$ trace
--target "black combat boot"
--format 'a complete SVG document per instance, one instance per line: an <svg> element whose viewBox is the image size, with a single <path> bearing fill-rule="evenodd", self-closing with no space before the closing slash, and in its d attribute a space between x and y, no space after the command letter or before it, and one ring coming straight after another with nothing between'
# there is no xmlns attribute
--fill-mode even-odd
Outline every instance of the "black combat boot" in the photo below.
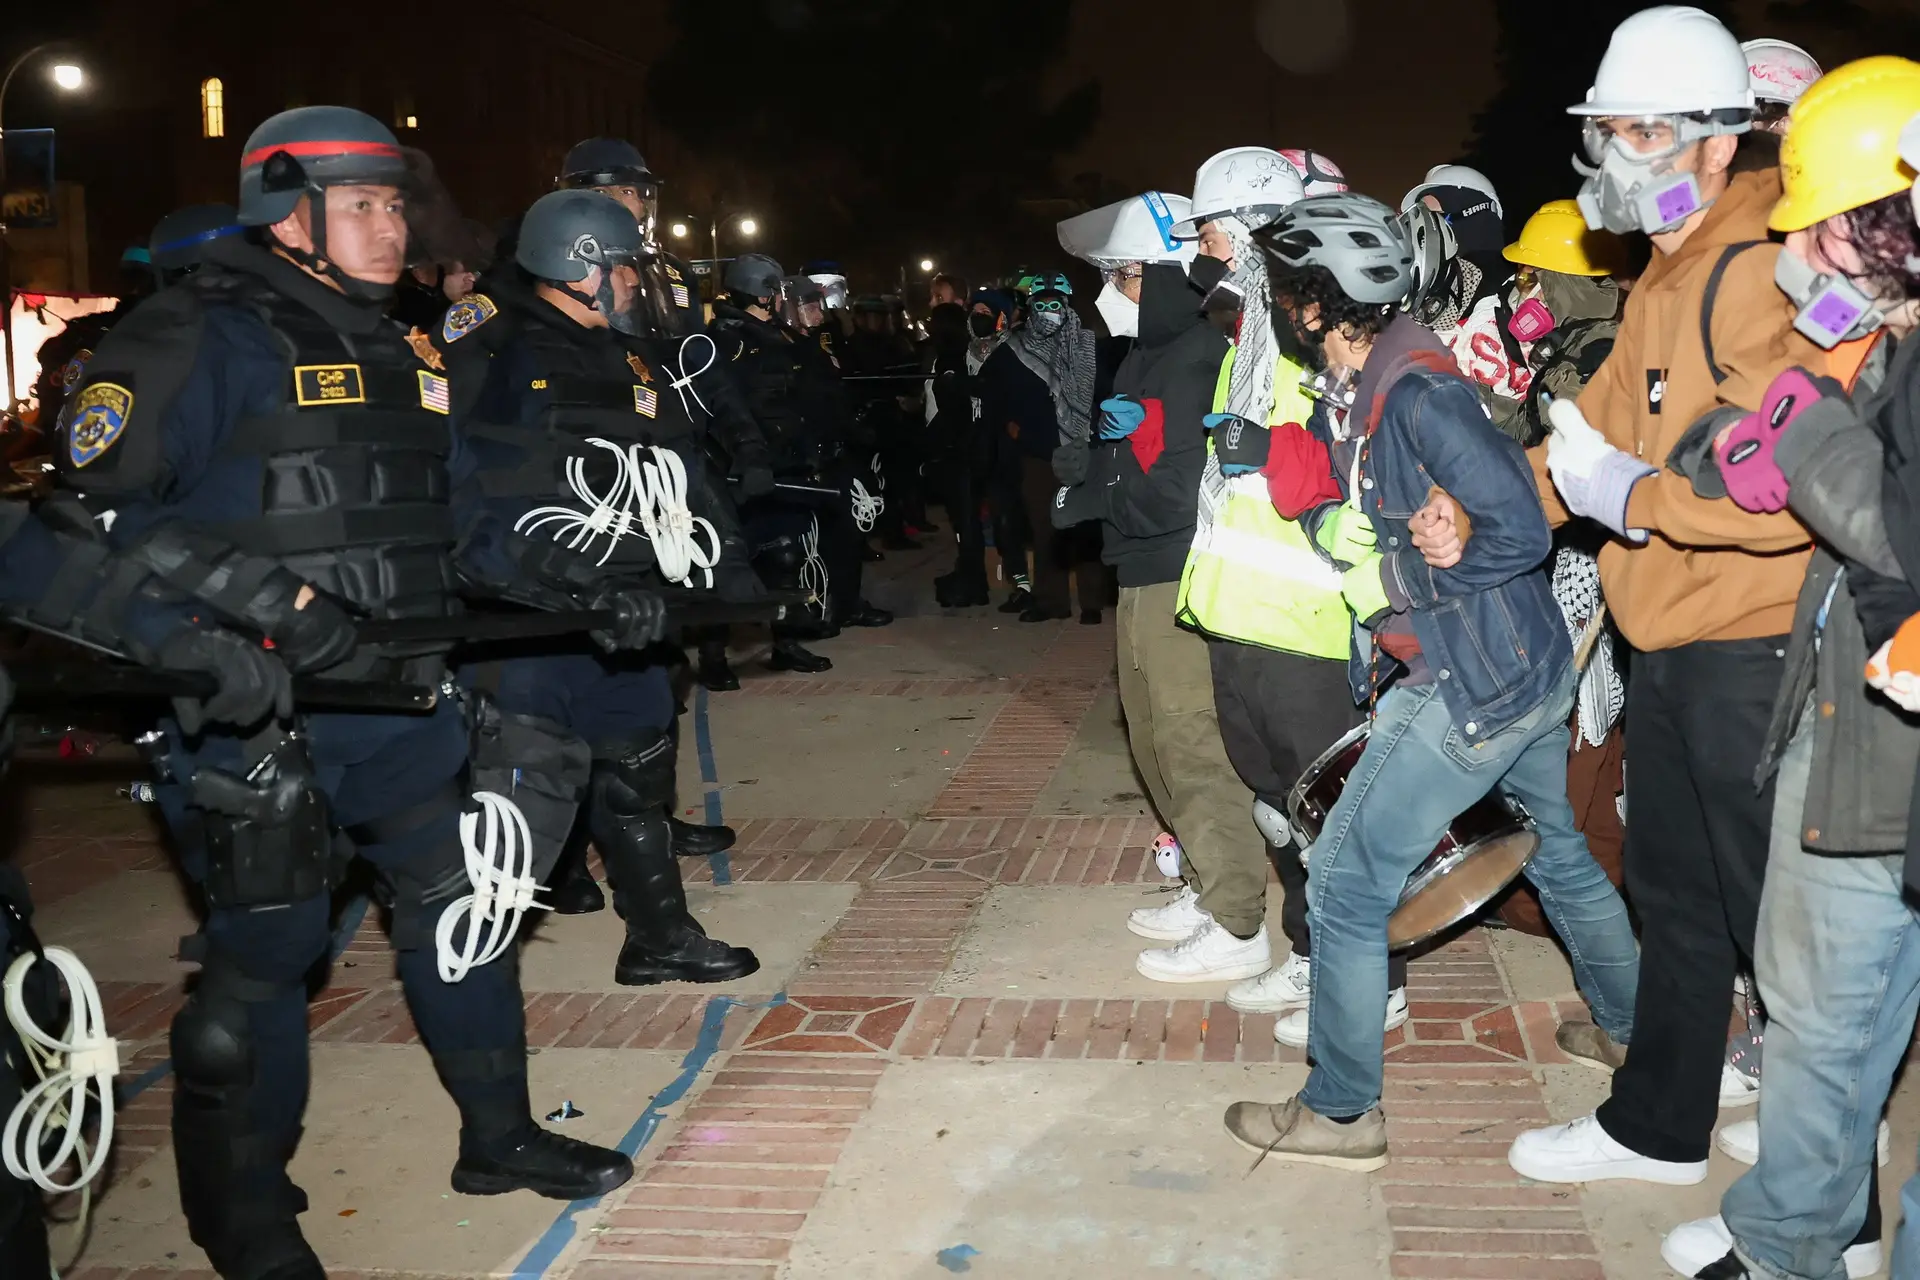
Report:
<svg viewBox="0 0 1920 1280"><path fill-rule="evenodd" d="M964 608L984 606L990 603L989 587L984 573L972 574L957 571L937 578L934 583L936 603L943 608Z"/></svg>
<svg viewBox="0 0 1920 1280"><path fill-rule="evenodd" d="M798 640L784 637L775 639L768 663L769 668L776 671L817 674L831 670L834 666L831 660L804 647Z"/></svg>
<svg viewBox="0 0 1920 1280"><path fill-rule="evenodd" d="M709 640L701 642L696 677L698 682L711 692L737 691L740 687L739 678L730 665L724 640Z"/></svg>
<svg viewBox="0 0 1920 1280"><path fill-rule="evenodd" d="M471 1140L463 1133L460 1157L451 1175L453 1190L467 1195L493 1195L525 1189L555 1200L570 1201L600 1196L627 1182L634 1173L632 1161L620 1152L586 1143L542 1128L528 1120L516 1131L491 1141Z"/></svg>
<svg viewBox="0 0 1920 1280"><path fill-rule="evenodd" d="M737 841L737 833L729 826L690 823L669 815L668 820L671 842L674 854L681 857L702 857L723 852L733 847Z"/></svg>
<svg viewBox="0 0 1920 1280"><path fill-rule="evenodd" d="M618 909L625 921L627 936L615 965L615 981L624 985L649 985L669 981L724 982L756 973L760 963L752 951L709 938L689 914L665 806L671 794L670 751L663 737L661 747L639 747L614 760L596 759L589 795L589 821L596 844L608 866Z"/></svg>

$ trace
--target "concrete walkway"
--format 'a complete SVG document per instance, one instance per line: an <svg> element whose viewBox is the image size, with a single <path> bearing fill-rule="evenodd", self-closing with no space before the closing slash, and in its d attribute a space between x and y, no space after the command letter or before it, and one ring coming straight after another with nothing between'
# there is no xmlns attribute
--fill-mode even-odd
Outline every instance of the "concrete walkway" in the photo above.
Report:
<svg viewBox="0 0 1920 1280"><path fill-rule="evenodd" d="M1472 930L1412 965L1412 1022L1388 1038L1391 1165L1371 1176L1251 1160L1220 1127L1227 1101L1287 1096L1306 1075L1301 1053L1274 1044L1271 1018L1235 1015L1216 986L1164 987L1137 976L1124 913L1166 891L1147 850L1157 829L1130 768L1112 682L1112 626L1022 625L992 610L932 614L927 581L944 549L873 565L873 596L906 614L895 626L822 643L837 668L822 678L775 677L741 650L742 691L705 700L703 731L684 734L682 807L698 816L712 797L743 838L732 854L687 866L693 904L712 933L756 947L765 967L731 987L621 989L610 978L620 927L611 913L542 922L523 949L535 1107L574 1105L564 1131L637 1151L638 1177L602 1202L565 1206L526 1195L474 1200L448 1191L456 1125L401 1001L384 939L371 919L354 937L313 1006L314 1092L294 1175L311 1200L304 1227L335 1274L652 1280L1151 1277L1640 1280L1664 1274L1658 1243L1667 1226L1711 1212L1740 1167L1716 1153L1708 1183L1688 1190L1612 1183L1585 1190L1523 1183L1503 1160L1518 1128L1584 1113L1605 1095L1606 1077L1558 1055L1551 1029L1581 1009L1559 951L1529 937ZM116 1156L77 1278L120 1280L211 1276L180 1220L167 1124L166 1028L187 971L173 956L193 917L143 808L117 796L131 763L24 764L10 806L46 940L75 948L102 982L125 1063ZM1893 1104L1894 1156L1883 1182L1890 1225L1920 1132L1911 1082ZM702 786L701 743L710 742L710 789Z"/></svg>

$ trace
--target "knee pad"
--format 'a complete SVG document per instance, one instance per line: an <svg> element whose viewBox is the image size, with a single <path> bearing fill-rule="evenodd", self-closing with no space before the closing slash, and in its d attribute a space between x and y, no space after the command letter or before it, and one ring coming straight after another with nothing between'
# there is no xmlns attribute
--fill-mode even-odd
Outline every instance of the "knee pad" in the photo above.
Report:
<svg viewBox="0 0 1920 1280"><path fill-rule="evenodd" d="M620 743L596 747L592 793L595 805L623 818L670 806L674 801L676 754L672 737L666 730L647 730Z"/></svg>
<svg viewBox="0 0 1920 1280"><path fill-rule="evenodd" d="M203 888L212 907L278 906L324 894L337 881L339 870L324 795L313 785L311 766L299 741L290 738L278 745L246 778L212 767L198 769L191 784L192 803L201 814L200 831L206 862Z"/></svg>
<svg viewBox="0 0 1920 1280"><path fill-rule="evenodd" d="M201 953L204 958L200 982L175 1017L169 1033L169 1048L175 1074L184 1085L213 1092L241 1089L253 1083L255 1052L248 1006L286 999L298 1000L304 1007L306 992L304 982L276 982L250 978L240 970L239 963L224 951L208 948Z"/></svg>
<svg viewBox="0 0 1920 1280"><path fill-rule="evenodd" d="M797 582L806 557L798 538L782 534L754 549L752 562L754 569L775 586L788 586Z"/></svg>

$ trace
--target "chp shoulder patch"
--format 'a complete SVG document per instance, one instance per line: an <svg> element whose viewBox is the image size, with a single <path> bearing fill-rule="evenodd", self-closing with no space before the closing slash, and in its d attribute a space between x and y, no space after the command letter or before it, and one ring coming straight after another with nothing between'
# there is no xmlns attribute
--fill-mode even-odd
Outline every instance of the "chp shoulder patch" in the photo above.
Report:
<svg viewBox="0 0 1920 1280"><path fill-rule="evenodd" d="M456 341L488 321L498 313L497 304L485 294L474 293L452 304L443 320L441 337L443 342L450 343Z"/></svg>
<svg viewBox="0 0 1920 1280"><path fill-rule="evenodd" d="M125 387L111 382L98 382L84 388L73 403L68 445L70 461L77 468L83 468L96 460L112 447L124 431L134 402L133 393Z"/></svg>
<svg viewBox="0 0 1920 1280"><path fill-rule="evenodd" d="M91 350L83 348L61 367L60 379L63 389L70 390L78 385L84 376L87 364L93 354Z"/></svg>

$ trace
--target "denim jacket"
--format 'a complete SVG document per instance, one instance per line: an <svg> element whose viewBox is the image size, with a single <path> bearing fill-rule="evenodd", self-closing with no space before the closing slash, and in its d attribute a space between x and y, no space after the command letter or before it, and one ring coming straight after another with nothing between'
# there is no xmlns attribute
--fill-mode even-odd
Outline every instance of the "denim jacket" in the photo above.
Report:
<svg viewBox="0 0 1920 1280"><path fill-rule="evenodd" d="M1370 518L1383 559L1382 577L1391 601L1408 611L1415 636L1458 732L1475 745L1537 709L1572 662L1572 647L1546 571L1552 536L1522 447L1494 427L1473 388L1432 333L1403 315L1377 338L1359 382L1353 416L1366 415L1368 433L1358 473L1359 504ZM1438 485L1469 515L1472 530L1461 561L1450 569L1433 570L1412 545L1407 523ZM1357 645L1349 660L1354 697L1363 703L1394 676L1398 663L1383 652Z"/></svg>

